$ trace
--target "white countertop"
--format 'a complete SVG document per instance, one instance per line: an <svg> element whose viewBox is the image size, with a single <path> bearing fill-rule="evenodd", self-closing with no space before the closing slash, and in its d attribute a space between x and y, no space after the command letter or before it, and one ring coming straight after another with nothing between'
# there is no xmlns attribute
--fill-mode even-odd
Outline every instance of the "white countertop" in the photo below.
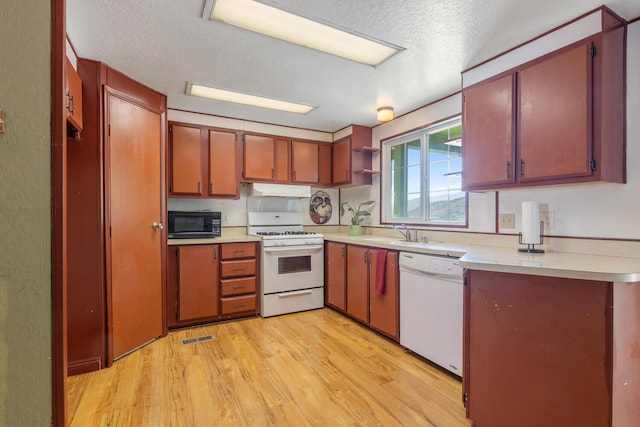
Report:
<svg viewBox="0 0 640 427"><path fill-rule="evenodd" d="M631 258L552 252L547 252L543 254L531 254L518 252L517 247L512 248L493 246L481 246L473 245L465 246L442 243L405 243L396 238L370 235L362 236L350 236L338 233L325 234L325 240L330 241L376 247L382 247L387 249L444 256L460 257L460 265L465 268L479 270L554 277L616 282L640 282L640 258Z"/></svg>
<svg viewBox="0 0 640 427"><path fill-rule="evenodd" d="M223 236L214 238L198 239L168 239L168 245L198 245L207 244L230 243L255 242L262 241L259 237L248 235L231 235L229 236Z"/></svg>

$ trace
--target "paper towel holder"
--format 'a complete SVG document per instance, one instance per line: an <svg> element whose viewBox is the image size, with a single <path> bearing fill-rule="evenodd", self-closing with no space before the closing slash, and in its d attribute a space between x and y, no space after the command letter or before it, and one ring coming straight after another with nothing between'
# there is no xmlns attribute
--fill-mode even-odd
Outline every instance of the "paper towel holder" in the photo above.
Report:
<svg viewBox="0 0 640 427"><path fill-rule="evenodd" d="M522 232L518 232L519 238L519 244L526 244L528 248L519 248L518 250L519 252L530 253L543 253L546 252L542 249L537 249L535 248L535 244L531 243L523 243L522 240ZM544 222L540 220L540 240L538 244L542 244L543 242Z"/></svg>

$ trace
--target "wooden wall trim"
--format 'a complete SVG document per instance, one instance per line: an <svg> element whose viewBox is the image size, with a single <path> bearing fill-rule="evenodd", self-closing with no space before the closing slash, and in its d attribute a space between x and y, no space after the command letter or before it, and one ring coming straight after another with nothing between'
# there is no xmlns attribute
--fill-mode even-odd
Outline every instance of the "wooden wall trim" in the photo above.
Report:
<svg viewBox="0 0 640 427"><path fill-rule="evenodd" d="M66 119L64 97L65 84L66 32L66 0L52 0L51 5L52 20L51 47L51 266L52 342L52 426L66 427L66 371L67 367L66 318L66 237Z"/></svg>

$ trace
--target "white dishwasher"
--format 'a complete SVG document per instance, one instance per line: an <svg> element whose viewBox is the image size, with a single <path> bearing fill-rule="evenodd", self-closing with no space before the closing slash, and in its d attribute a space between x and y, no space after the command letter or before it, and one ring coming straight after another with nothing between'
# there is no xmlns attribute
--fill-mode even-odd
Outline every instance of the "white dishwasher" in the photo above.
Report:
<svg viewBox="0 0 640 427"><path fill-rule="evenodd" d="M399 261L400 277L400 344L418 354L459 376L462 374L463 308L463 272L457 258L443 257L405 252L401 252Z"/></svg>

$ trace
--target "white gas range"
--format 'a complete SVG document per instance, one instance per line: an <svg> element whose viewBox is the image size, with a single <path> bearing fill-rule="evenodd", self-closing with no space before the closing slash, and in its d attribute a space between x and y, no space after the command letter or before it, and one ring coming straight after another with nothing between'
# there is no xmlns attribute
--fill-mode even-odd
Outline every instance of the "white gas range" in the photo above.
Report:
<svg viewBox="0 0 640 427"><path fill-rule="evenodd" d="M299 212L254 212L248 211L248 234L258 236L262 238L260 314L265 317L319 308L324 307L324 239L322 234L303 231L303 214Z"/></svg>

